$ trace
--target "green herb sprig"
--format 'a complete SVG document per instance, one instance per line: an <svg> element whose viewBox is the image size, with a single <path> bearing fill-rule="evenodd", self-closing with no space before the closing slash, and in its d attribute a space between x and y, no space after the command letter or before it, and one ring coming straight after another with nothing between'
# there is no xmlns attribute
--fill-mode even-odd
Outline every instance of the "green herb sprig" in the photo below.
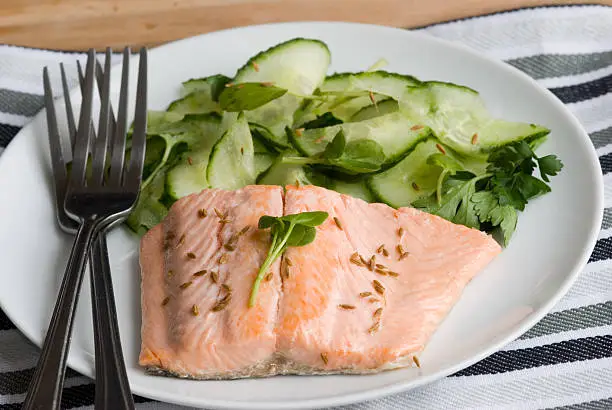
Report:
<svg viewBox="0 0 612 410"><path fill-rule="evenodd" d="M315 227L322 224L328 218L328 212L314 211L287 215L280 217L276 217L265 215L260 218L258 225L259 229L270 229L272 241L265 260L259 270L253 285L249 300L248 307L254 307L260 284L269 269L276 259L280 257L289 246L295 247L307 245L314 241L316 235L316 231Z"/></svg>
<svg viewBox="0 0 612 410"><path fill-rule="evenodd" d="M522 141L501 147L490 153L487 160L488 164L485 174L477 176L469 172L461 170L456 161L448 159L444 160L438 155L429 162L443 168L436 196L416 201L412 205L454 222L478 229L488 228L500 230L503 240L503 244L507 245L515 229L518 218L517 211L523 211L529 200L546 193L550 192L550 177L558 174L564 165L554 154L538 158L527 142ZM541 179L533 175L537 166Z"/></svg>

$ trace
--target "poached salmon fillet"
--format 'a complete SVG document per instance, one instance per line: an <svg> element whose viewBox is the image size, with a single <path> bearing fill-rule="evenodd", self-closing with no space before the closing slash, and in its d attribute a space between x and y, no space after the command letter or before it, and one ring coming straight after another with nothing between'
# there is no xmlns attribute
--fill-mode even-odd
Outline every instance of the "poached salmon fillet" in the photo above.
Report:
<svg viewBox="0 0 612 410"><path fill-rule="evenodd" d="M418 355L460 297L467 283L501 252L501 247L487 234L412 208L395 209L383 204L372 204L328 189L312 186L282 187L257 185L231 191L211 189L182 198L172 206L166 219L142 237L140 258L142 281L142 340L140 364L150 371L197 379L224 379L292 374L371 373L394 368L419 365ZM306 211L325 211L330 215L316 230L315 240L308 245L288 248L266 273L253 308L247 305L255 278L270 245L270 231L256 228L262 215L282 216Z"/></svg>

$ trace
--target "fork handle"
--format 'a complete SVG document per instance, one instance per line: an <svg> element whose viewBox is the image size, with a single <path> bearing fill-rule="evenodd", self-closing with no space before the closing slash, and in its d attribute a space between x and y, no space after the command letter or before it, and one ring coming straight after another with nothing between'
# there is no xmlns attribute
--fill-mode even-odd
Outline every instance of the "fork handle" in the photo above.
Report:
<svg viewBox="0 0 612 410"><path fill-rule="evenodd" d="M95 348L95 371L96 375L95 404L95 410L130 410L134 409L133 397L131 393L124 363L119 332L108 253L105 233L101 232L93 245L90 260L90 265Z"/></svg>
<svg viewBox="0 0 612 410"><path fill-rule="evenodd" d="M85 219L80 226L75 239L48 329L39 359L22 408L24 410L51 410L60 409L62 389L66 368L67 355L71 339L71 335L78 298L84 274L85 265L89 249L98 227L98 221L91 219Z"/></svg>

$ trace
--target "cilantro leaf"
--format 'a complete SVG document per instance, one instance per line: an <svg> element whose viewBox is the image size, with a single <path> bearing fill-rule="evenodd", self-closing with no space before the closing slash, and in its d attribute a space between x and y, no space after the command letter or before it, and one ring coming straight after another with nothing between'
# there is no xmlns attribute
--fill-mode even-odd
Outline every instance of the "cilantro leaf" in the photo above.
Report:
<svg viewBox="0 0 612 410"><path fill-rule="evenodd" d="M541 157L537 159L538 165L540 172L541 177L544 181L549 182L548 176L556 176L560 172L563 167L563 163L554 155L546 155L548 156Z"/></svg>
<svg viewBox="0 0 612 410"><path fill-rule="evenodd" d="M441 201L437 201L432 197L425 200L415 201L412 205L425 211L439 216L454 223L461 224L474 228L480 228L479 222L472 203L470 201L471 196L474 195L476 183L479 179L478 177L467 179L462 179L463 175L458 178L454 176L449 177L443 184L443 192Z"/></svg>
<svg viewBox="0 0 612 410"><path fill-rule="evenodd" d="M439 166L443 168L436 193L437 201L432 197L416 201L412 205L442 217L452 222L484 230L495 229L501 233L503 245L507 245L516 227L518 216L517 211L523 211L528 201L536 197L550 192L549 176L557 175L563 167L562 163L554 154L540 158L534 153L528 143L520 141L498 148L489 154L486 173L477 176L461 169L461 164L453 162L452 158L435 154L428 158L428 163ZM533 175L535 168L539 168L541 179Z"/></svg>
<svg viewBox="0 0 612 410"><path fill-rule="evenodd" d="M288 91L285 89L261 83L242 83L227 87L219 94L219 104L224 111L235 112L253 110L267 103L284 95Z"/></svg>
<svg viewBox="0 0 612 410"><path fill-rule="evenodd" d="M515 209L509 205L501 205L492 191L480 191L471 196L471 201L474 205L474 209L479 219L483 223L488 222L494 227L498 227L502 233L504 246L506 247L515 229L518 217Z"/></svg>

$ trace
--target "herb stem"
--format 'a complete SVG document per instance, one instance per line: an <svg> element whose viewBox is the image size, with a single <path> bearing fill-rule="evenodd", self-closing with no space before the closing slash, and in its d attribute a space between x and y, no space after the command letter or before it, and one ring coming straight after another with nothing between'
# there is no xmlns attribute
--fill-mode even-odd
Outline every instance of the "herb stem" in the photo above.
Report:
<svg viewBox="0 0 612 410"><path fill-rule="evenodd" d="M282 157L281 162L285 164L302 165L318 164L322 164L326 163L326 161L322 159L316 159L304 157Z"/></svg>
<svg viewBox="0 0 612 410"><path fill-rule="evenodd" d="M147 178L146 180L142 181L140 191L142 192L154 179L158 172L165 166L173 147L175 144L170 142L168 139L164 138L165 144L164 154L163 154L162 158L155 168Z"/></svg>
<svg viewBox="0 0 612 410"><path fill-rule="evenodd" d="M444 169L441 173L438 178L436 192L436 197L438 206L442 205L441 204L442 198L442 191L444 179L445 179L449 172L449 170L448 169Z"/></svg>
<svg viewBox="0 0 612 410"><path fill-rule="evenodd" d="M279 235L277 231L273 236L273 239L266 258L260 268L253 285L248 306L254 307L258 291L261 283L274 261L284 252L287 241L295 225L291 223L282 240L277 244Z"/></svg>

